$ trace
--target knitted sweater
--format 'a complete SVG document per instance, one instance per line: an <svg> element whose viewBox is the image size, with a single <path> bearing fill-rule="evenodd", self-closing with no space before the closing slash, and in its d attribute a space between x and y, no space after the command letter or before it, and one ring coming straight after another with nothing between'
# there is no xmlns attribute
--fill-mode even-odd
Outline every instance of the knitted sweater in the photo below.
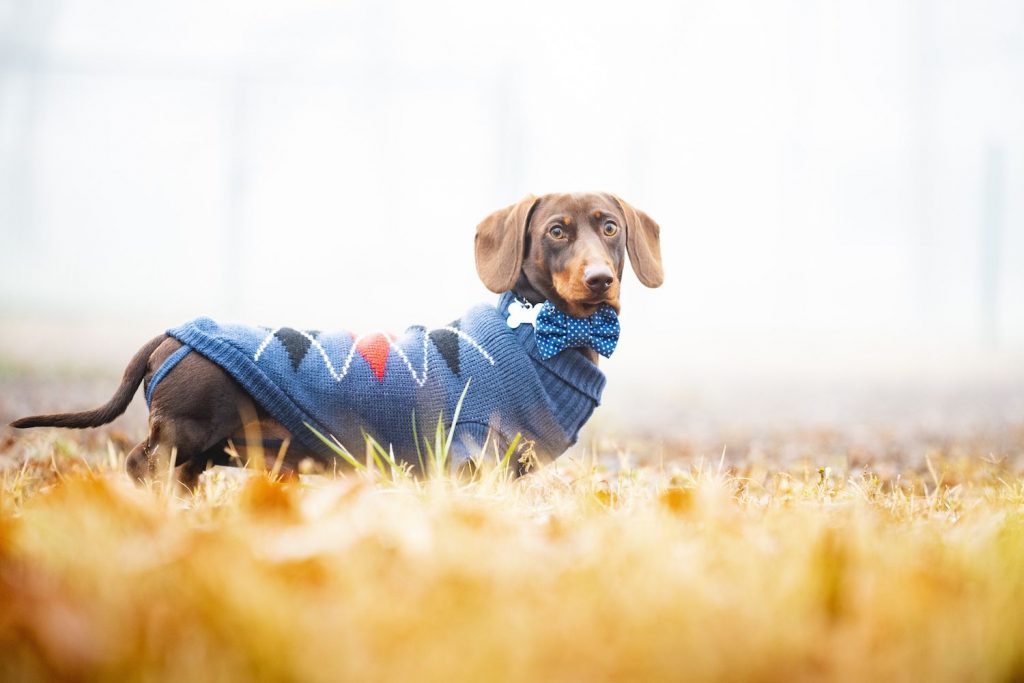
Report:
<svg viewBox="0 0 1024 683"><path fill-rule="evenodd" d="M606 379L603 373L577 349L568 349L545 361L539 356L532 326L523 324L513 330L506 325L507 309L515 296L506 292L496 306L478 305L448 326L429 331L421 326L409 327L401 337L379 334L358 336L348 332L327 332L221 324L204 317L167 331L185 346L157 371L146 390L147 402L162 377L187 353L196 351L219 365L242 386L253 399L307 447L330 457L331 452L303 423L310 424L323 434L333 435L353 453L363 449L363 429L385 448L392 447L397 458L417 463L417 450L413 435L414 416L422 450L424 437L432 439L440 415L446 429L450 428L457 400L470 381L457 424L450 457L456 465L477 454L489 433L506 445L518 434L534 443L535 453L544 458L556 458L577 440L579 431L599 403Z"/></svg>

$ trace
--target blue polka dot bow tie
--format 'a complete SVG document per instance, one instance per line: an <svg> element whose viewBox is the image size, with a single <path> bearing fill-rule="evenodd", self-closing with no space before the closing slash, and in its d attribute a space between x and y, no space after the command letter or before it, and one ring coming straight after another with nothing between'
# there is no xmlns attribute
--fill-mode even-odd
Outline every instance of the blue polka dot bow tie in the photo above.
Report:
<svg viewBox="0 0 1024 683"><path fill-rule="evenodd" d="M620 331L620 325L615 310L607 304L600 306L597 311L587 318L573 317L559 310L546 300L539 308L535 324L536 341L541 357L546 360L568 348L581 347L589 347L606 357L610 357L616 347Z"/></svg>

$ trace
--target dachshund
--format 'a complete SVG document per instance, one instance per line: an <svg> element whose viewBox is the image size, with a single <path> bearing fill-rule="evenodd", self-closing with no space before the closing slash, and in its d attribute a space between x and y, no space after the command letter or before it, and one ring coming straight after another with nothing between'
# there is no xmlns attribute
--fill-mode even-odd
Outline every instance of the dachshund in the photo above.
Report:
<svg viewBox="0 0 1024 683"><path fill-rule="evenodd" d="M515 307L535 311L546 305L580 324L601 311L620 312L620 289L626 256L642 285L658 288L663 281L659 225L645 213L609 193L559 193L525 198L486 217L476 228L475 257L477 272L484 285ZM28 417L12 422L14 428L45 427L90 428L109 423L124 412L142 382L150 403L148 436L127 455L126 468L131 478L143 482L161 475L173 463L179 484L194 489L201 473L212 465L242 464L228 445L247 444L255 426L262 436L295 444L284 449L279 467L293 473L307 457L325 467L332 456L293 421L288 428L265 395L247 390L243 376L226 370L198 343L192 353L180 335L165 333L152 338L130 360L114 396L103 406L89 411ZM329 364L330 376L326 383L341 382L341 370L377 375L392 357L393 374L403 372L403 363L421 391L436 380L427 381L427 373L466 375L466 366L451 362L460 345L476 352L474 356L489 372L497 355L457 323L429 334L424 328L410 328L410 347L391 336L368 338L344 337L335 348L318 333L262 329L264 350L284 344L280 353L298 367L293 351L313 345L323 358L299 359L299 363ZM573 372L595 377L595 392L565 437L554 440L546 455L556 457L575 440L575 432L599 400L605 378L596 368L599 353L589 346L566 348L549 361L540 360L529 324L512 331L513 319L497 318L508 323L499 336L504 339L511 333L530 348L532 368L563 358L563 369L553 368L563 381ZM537 402L548 403L556 413L564 400L562 388L542 390L542 398L532 397L511 412L532 412ZM499 395L516 393L505 384L533 371L520 368L513 373L478 376L499 386L482 389ZM387 390L379 394L361 393L347 399L389 409ZM422 340L422 371L415 370L420 360L412 357ZM547 433L548 426L526 425L526 432ZM438 359L436 351L445 352L446 370ZM542 382L553 373L538 369ZM379 442L392 441L385 432ZM343 355L349 364L340 369ZM479 442L486 432L476 432Z"/></svg>

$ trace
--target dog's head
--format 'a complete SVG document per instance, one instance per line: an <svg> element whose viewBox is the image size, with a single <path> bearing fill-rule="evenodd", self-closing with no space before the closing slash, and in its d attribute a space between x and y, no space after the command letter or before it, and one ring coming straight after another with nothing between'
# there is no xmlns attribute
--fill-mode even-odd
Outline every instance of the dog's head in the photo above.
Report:
<svg viewBox="0 0 1024 683"><path fill-rule="evenodd" d="M614 195L603 193L561 193L526 197L517 203L491 214L478 225L475 240L476 267L481 280L492 291L500 293L514 289L527 298L550 301L569 315L583 317L590 315L602 304L609 304L618 312L620 286L626 253L639 280L648 287L659 287L663 280L659 227L650 217Z"/></svg>

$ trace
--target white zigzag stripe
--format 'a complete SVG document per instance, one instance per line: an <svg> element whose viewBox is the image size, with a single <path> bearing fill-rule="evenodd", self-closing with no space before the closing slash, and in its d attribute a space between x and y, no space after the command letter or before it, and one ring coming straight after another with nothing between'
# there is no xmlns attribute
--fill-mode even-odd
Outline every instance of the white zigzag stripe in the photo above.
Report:
<svg viewBox="0 0 1024 683"><path fill-rule="evenodd" d="M281 327L271 330L258 347L254 356L254 362L258 362L260 357Z"/></svg>
<svg viewBox="0 0 1024 683"><path fill-rule="evenodd" d="M423 369L422 374L418 377L409 359L403 349L399 346L392 344L390 337L385 336L389 342L390 347L396 351L404 362L410 373L414 381L421 387L425 384L428 376L427 339L428 335L424 328L422 337L423 345Z"/></svg>
<svg viewBox="0 0 1024 683"><path fill-rule="evenodd" d="M390 349L394 350L404 363L415 383L421 387L425 384L428 378L428 350L427 346L428 334L424 327L422 334L423 350L423 368L421 373L417 373L403 348L395 344L389 334L382 332L367 333L355 337L342 365L340 373L336 370L324 348L316 338L302 330L295 330L308 340L321 356L329 372L335 381L339 382L347 376L359 342L365 338L377 334L382 334L389 344ZM454 333L460 338L466 340L468 344L493 366L496 360L474 339L464 332L456 328L448 326L440 329ZM253 358L254 362L258 361L277 333L282 328L278 327L270 331L257 348Z"/></svg>
<svg viewBox="0 0 1024 683"><path fill-rule="evenodd" d="M488 361L493 366L495 362L492 356L473 338L459 329L452 327L444 327L443 329L454 333L461 338L464 339Z"/></svg>

